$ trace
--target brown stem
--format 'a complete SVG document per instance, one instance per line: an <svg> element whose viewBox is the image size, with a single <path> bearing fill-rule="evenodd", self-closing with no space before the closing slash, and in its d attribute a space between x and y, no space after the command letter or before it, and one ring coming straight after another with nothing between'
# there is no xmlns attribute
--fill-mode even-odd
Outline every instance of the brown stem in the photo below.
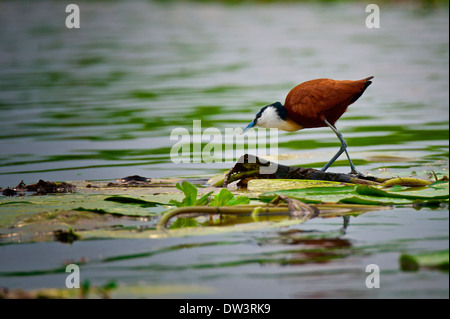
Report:
<svg viewBox="0 0 450 319"><path fill-rule="evenodd" d="M228 187L226 186L236 180L240 180L240 186L246 186L247 179L254 178L279 179L293 179L316 180L333 181L356 184L374 185L378 185L389 179L379 178L371 176L357 176L349 174L326 172L311 168L297 167L293 167L277 164L277 170L271 174L261 174L259 169L263 166L268 166L272 163L265 161L261 161L258 157L247 154L242 156L238 161L226 174L223 183L223 187Z"/></svg>

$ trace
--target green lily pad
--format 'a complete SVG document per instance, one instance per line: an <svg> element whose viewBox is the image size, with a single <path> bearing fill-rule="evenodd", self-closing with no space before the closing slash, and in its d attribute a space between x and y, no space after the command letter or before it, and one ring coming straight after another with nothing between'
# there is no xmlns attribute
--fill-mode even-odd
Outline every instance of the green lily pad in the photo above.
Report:
<svg viewBox="0 0 450 319"><path fill-rule="evenodd" d="M361 185L356 188L356 192L359 194L380 197L384 197L401 198L418 200L441 199L449 199L449 182L437 182L425 187L393 187L390 189L381 189L373 186Z"/></svg>
<svg viewBox="0 0 450 319"><path fill-rule="evenodd" d="M130 216L148 216L155 215L168 208L163 205L150 205L151 202L143 198L141 199L129 199L144 205L126 205L122 202L113 200L108 196L97 194L63 194L61 195L29 196L10 198L1 198L0 209L0 226L6 226L15 220L15 219L38 213L47 212L68 211L81 208L81 210L95 212L100 210L104 213L109 213L117 215Z"/></svg>
<svg viewBox="0 0 450 319"><path fill-rule="evenodd" d="M342 203L355 204L378 205L401 205L412 204L420 201L425 202L429 201L448 202L449 194L449 189L448 182L437 182L433 184L425 187L396 187L386 190L376 186L361 185L333 187L314 187L267 192L260 195L260 199L267 202L279 195L285 195L302 201L308 203Z"/></svg>
<svg viewBox="0 0 450 319"><path fill-rule="evenodd" d="M314 203L331 202L335 203L339 202L343 198L349 197L349 194L354 194L355 186L342 186L340 187L313 187L297 189L281 190L264 193L260 195L260 199L267 202L270 201L279 195L284 195L293 198L297 199L306 203Z"/></svg>
<svg viewBox="0 0 450 319"><path fill-rule="evenodd" d="M70 194L63 194L36 196L29 195L23 197L1 198L0 207L0 226L2 230L0 234L0 243L7 243L58 240L58 232L64 233L71 227L75 231L110 227L121 228L131 227L135 229L141 227L150 227L148 220L152 220L169 206L162 205L149 205L148 197L134 198L125 199L134 203L124 203L122 198L118 201L109 201L110 196L95 194Z"/></svg>
<svg viewBox="0 0 450 319"><path fill-rule="evenodd" d="M406 254L402 254L400 258L400 264L402 270L410 271L414 271L419 269L420 267L433 268L449 271L449 250L444 250L442 251L438 251L430 252L419 254L412 255Z"/></svg>
<svg viewBox="0 0 450 319"><path fill-rule="evenodd" d="M254 192L263 192L280 190L287 189L298 189L318 187L341 187L353 184L347 184L339 182L330 181L310 180L281 179L253 179L248 182L247 189Z"/></svg>

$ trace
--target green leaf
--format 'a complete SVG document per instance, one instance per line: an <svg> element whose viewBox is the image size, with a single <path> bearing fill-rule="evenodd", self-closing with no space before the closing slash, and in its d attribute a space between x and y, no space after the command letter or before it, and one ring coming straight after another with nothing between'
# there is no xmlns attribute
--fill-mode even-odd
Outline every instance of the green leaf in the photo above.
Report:
<svg viewBox="0 0 450 319"><path fill-rule="evenodd" d="M261 192L298 189L318 187L337 187L339 188L345 186L342 182L327 181L315 180L308 180L286 179L253 179L248 182L247 189L254 192ZM354 184L347 184L347 185L354 186Z"/></svg>
<svg viewBox="0 0 450 319"><path fill-rule="evenodd" d="M231 206L236 205L249 204L250 201L248 197L244 196L241 196L235 197L233 193L232 193L227 189L223 188L219 193L215 195L214 199L210 204L210 206L214 206L218 207L223 206Z"/></svg>
<svg viewBox="0 0 450 319"><path fill-rule="evenodd" d="M184 198L181 202L174 200L173 199L169 201L169 205L170 204L177 207L200 206L206 205L208 203L209 197L213 192L213 191L210 192L204 195L200 198L197 201L197 195L198 191L196 187L191 184L191 183L184 181L181 185L177 182L176 188L180 190L184 193L185 197Z"/></svg>
<svg viewBox="0 0 450 319"><path fill-rule="evenodd" d="M195 206L201 206L206 205L208 204L209 196L214 192L212 191L206 194L196 201Z"/></svg>
<svg viewBox="0 0 450 319"><path fill-rule="evenodd" d="M264 201L270 201L279 195L285 195L292 198L300 200L306 203L312 203L331 202L338 203L342 198L350 197L356 195L354 191L356 186L343 186L339 187L313 187L298 189L283 190L264 193L260 195L260 199Z"/></svg>
<svg viewBox="0 0 450 319"><path fill-rule="evenodd" d="M405 254L401 255L400 259L401 269L408 271L413 271L417 270L421 267L435 268L448 271L449 269L449 250L445 250L443 251L438 251L412 255Z"/></svg>
<svg viewBox="0 0 450 319"><path fill-rule="evenodd" d="M228 189L224 188L217 194L216 194L213 201L210 205L211 206L226 206L228 202L229 201L234 198L234 196Z"/></svg>
<svg viewBox="0 0 450 319"><path fill-rule="evenodd" d="M184 181L181 186L181 189L185 195L185 197L182 202L186 205L183 206L194 206L196 202L197 196L198 191L196 187L191 184L191 183Z"/></svg>
<svg viewBox="0 0 450 319"><path fill-rule="evenodd" d="M169 203L177 207L194 206L197 200L196 201L197 195L197 188L188 182L185 181L181 183L183 184L176 183L176 188L180 190L184 193L185 197L184 198L181 202L174 200L170 200Z"/></svg>
<svg viewBox="0 0 450 319"><path fill-rule="evenodd" d="M385 197L398 198L426 200L433 199L449 199L449 193L448 182L440 185L438 188L434 187L421 187L397 188L388 190L380 189L375 186L361 185L356 188L356 191L358 194L365 195L381 197Z"/></svg>
<svg viewBox="0 0 450 319"><path fill-rule="evenodd" d="M176 200L171 199L169 202L169 204L177 207L182 207L183 205L184 204Z"/></svg>
<svg viewBox="0 0 450 319"><path fill-rule="evenodd" d="M408 199L399 198L383 197L368 196L360 195L353 196L349 196L341 198L338 202L348 204L371 205L404 205L411 204L415 201Z"/></svg>
<svg viewBox="0 0 450 319"><path fill-rule="evenodd" d="M248 197L244 196L238 196L234 198L227 203L228 206L243 205L249 204L250 203L250 199Z"/></svg>
<svg viewBox="0 0 450 319"><path fill-rule="evenodd" d="M448 201L449 195L448 182L444 183L440 182L424 187L392 187L390 190L382 189L377 186L360 185L352 186L330 187L313 187L297 189L282 190L264 193L260 195L260 199L264 201L269 201L279 195L285 195L302 201L306 203L336 203L382 205L403 205L416 203L417 201L434 202L439 201L444 202Z"/></svg>

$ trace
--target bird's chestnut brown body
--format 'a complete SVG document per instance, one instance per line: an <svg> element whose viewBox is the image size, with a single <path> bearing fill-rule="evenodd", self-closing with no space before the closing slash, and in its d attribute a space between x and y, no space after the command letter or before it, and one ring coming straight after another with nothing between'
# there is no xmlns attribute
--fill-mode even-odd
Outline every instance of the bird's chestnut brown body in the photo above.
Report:
<svg viewBox="0 0 450 319"><path fill-rule="evenodd" d="M354 81L348 80L318 79L313 80L302 83L293 88L286 97L285 104L289 119L300 125L304 128L324 127L328 125L323 121L326 120L333 125L342 115L347 110L348 106L354 102L363 94L365 90L372 82L369 80L374 77L369 77L365 79Z"/></svg>
<svg viewBox="0 0 450 319"><path fill-rule="evenodd" d="M345 152L351 168L351 173L360 176L364 176L356 168L352 162L347 150L347 144L343 138L341 133L335 128L335 123L347 109L349 105L355 102L372 82L370 81L373 76L364 79L355 81L347 80L317 79L302 83L295 87L288 93L284 105L278 102L265 106L258 112L252 122L246 126L242 133L255 126L270 128L277 128L285 131L292 132L306 128L325 127L327 126L331 128L341 142L341 146L339 150L320 171L326 171L336 160L341 154Z"/></svg>

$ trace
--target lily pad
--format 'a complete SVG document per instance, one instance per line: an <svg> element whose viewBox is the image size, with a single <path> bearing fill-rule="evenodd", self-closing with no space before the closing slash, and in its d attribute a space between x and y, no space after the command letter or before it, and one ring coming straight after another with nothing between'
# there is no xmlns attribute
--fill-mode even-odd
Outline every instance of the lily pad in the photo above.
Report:
<svg viewBox="0 0 450 319"><path fill-rule="evenodd" d="M437 251L418 254L413 255L407 254L402 254L400 258L400 264L402 270L411 271L417 270L422 267L431 268L435 268L447 271L449 270L449 250L444 250L442 251Z"/></svg>
<svg viewBox="0 0 450 319"><path fill-rule="evenodd" d="M448 182L437 182L426 187L415 188L395 187L386 190L376 186L361 185L353 186L327 187L315 187L267 192L260 195L260 199L264 201L270 201L278 195L285 195L302 201L308 203L347 203L373 205L400 205L413 204L419 201L425 202L430 201L448 202L449 194Z"/></svg>
<svg viewBox="0 0 450 319"><path fill-rule="evenodd" d="M300 200L306 203L315 203L330 202L335 203L339 202L343 198L349 197L349 194L354 194L355 186L342 186L340 187L313 187L297 189L292 189L275 191L264 193L260 195L260 199L267 202L272 200L279 195L283 195Z"/></svg>
<svg viewBox="0 0 450 319"><path fill-rule="evenodd" d="M81 208L86 211L95 211L100 209L104 212L118 215L129 216L149 216L154 215L166 209L161 204L154 207L143 207L139 205L125 205L122 203L105 199L110 198L110 196L91 194L64 194L62 195L28 196L13 198L2 198L0 205L0 226L5 226L18 217L44 212L67 211Z"/></svg>
<svg viewBox="0 0 450 319"><path fill-rule="evenodd" d="M381 189L373 186L361 185L356 188L356 191L358 194L365 195L381 197L387 197L400 198L420 200L439 199L449 199L449 182L437 182L432 184L427 187L403 187L401 186L388 189Z"/></svg>
<svg viewBox="0 0 450 319"><path fill-rule="evenodd" d="M76 233L80 230L89 230L101 228L109 229L113 227L119 229L130 227L134 230L145 227L151 227L149 220L156 219L160 212L166 210L170 206L156 205L146 199L130 198L125 199L134 203L123 203L124 197L117 201L111 201L109 196L94 194L71 194L66 194L35 196L30 195L13 198L2 198L0 204L0 226L2 230L0 234L0 243L28 242L60 240L58 234L65 234L71 227Z"/></svg>
<svg viewBox="0 0 450 319"><path fill-rule="evenodd" d="M354 184L347 184L339 182L328 181L312 180L305 180L283 179L253 179L248 182L247 189L254 192L263 192L279 190L288 189L299 189L317 187L340 187Z"/></svg>

